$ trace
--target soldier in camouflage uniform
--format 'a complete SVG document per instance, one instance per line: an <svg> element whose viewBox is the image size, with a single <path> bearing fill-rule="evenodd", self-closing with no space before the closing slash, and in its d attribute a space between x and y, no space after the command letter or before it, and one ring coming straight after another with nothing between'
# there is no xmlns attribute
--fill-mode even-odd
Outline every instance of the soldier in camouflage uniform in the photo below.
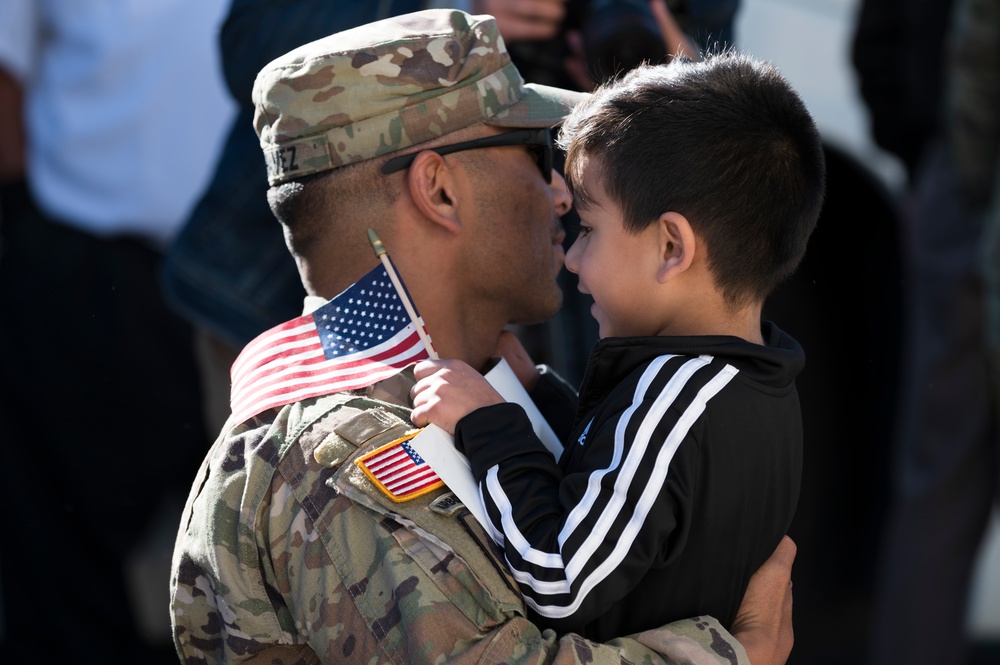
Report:
<svg viewBox="0 0 1000 665"><path fill-rule="evenodd" d="M184 663L546 663L748 663L748 651L757 665L784 662L791 647L789 574L795 547L788 541L755 577L732 636L710 617L697 617L604 644L538 629L526 620L521 596L479 525L445 487L400 503L387 496L352 462L360 456L415 429L409 419L412 373L406 371L364 389L301 400L225 426L195 479L178 534L172 570L171 604L175 645ZM539 172L521 145L440 154L426 148L498 134L511 127L547 127L559 122L582 96L561 90L525 85L510 61L493 20L452 10L433 10L382 21L308 44L267 65L255 82L256 126L269 167L270 201L301 271L309 309L338 293L377 263L363 231L370 225L385 241L443 357L461 358L481 368L496 349L505 323L545 319L557 310L561 295L554 279L562 263L560 216L572 203L559 174ZM387 157L421 147L409 167L387 175L379 172ZM534 394L555 388L547 377Z"/></svg>

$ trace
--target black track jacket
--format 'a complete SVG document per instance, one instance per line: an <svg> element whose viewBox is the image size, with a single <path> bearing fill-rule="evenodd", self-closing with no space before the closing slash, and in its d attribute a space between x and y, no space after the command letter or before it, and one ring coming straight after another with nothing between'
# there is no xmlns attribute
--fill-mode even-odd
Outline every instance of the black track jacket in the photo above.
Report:
<svg viewBox="0 0 1000 665"><path fill-rule="evenodd" d="M804 365L804 353L796 341L772 324L763 324L764 347L733 337L605 338L594 347L582 385L576 419L560 462L556 462L537 439L521 406L505 404L482 408L461 419L456 430L456 444L469 458L492 523L491 529L538 624L602 641L662 625L669 621L706 614L730 628L751 575L771 554L791 523L800 490L802 439L800 404L793 381Z"/></svg>

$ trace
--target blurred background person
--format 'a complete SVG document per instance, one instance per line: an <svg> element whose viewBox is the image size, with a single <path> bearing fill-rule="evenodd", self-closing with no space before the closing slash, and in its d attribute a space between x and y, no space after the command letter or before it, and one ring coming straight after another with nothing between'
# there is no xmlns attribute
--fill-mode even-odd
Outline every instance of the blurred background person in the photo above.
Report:
<svg viewBox="0 0 1000 665"><path fill-rule="evenodd" d="M953 0L862 0L858 3L850 54L861 98L868 112L870 136L879 147L898 158L905 168L908 184L912 185L928 144L939 129L941 119L944 82L944 45Z"/></svg>
<svg viewBox="0 0 1000 665"><path fill-rule="evenodd" d="M0 485L6 512L4 545L0 550L3 627L0 662L176 663L169 635L168 597L169 555L181 506L169 508L172 495L182 498L207 447L190 326L166 308L157 276L163 251L178 231L211 173L232 109L218 70L216 34L226 0L118 0L114 2L7 0L0 4L0 175L3 179L0 228L0 421L4 429ZM167 530L159 549L154 547L159 523Z"/></svg>
<svg viewBox="0 0 1000 665"><path fill-rule="evenodd" d="M1000 466L1000 432L998 428L997 329L987 316L989 302L983 267L996 276L996 245L989 247L988 214L996 212L998 161L1000 154L1000 4L993 0L923 0L917 3L865 0L860 16L854 54L863 94L870 107L874 140L904 161L909 179L903 210L906 289L900 412L891 471L891 499L877 579L870 659L872 665L911 664L966 665L971 662L967 629L972 572L996 499Z"/></svg>
<svg viewBox="0 0 1000 665"><path fill-rule="evenodd" d="M939 0L743 0L736 29L738 47L774 62L802 93L823 134L827 150L828 192L824 210L800 270L765 307L806 348L807 362L799 382L806 442L802 494L790 534L799 546L795 580L796 642L789 665L868 662L884 621L901 626L933 604L932 595L950 584L942 569L919 581L918 597L875 593L894 576L888 555L879 566L893 486L930 489L951 474L946 467L976 448L985 468L954 475L973 498L944 529L928 529L911 559L951 549L968 583L977 574L971 599L968 584L951 586L953 609L932 609L933 626L896 632L910 644L881 662L910 662L910 648L930 640L958 655L968 643L966 664L997 663L1000 652L1000 536L995 529L977 556L975 543L952 537L977 522L970 532L980 538L991 497L983 473L998 473L977 443L952 449L931 444L917 475L912 460L904 467L894 449L912 434L915 393L957 390L965 400L940 421L952 421L956 441L979 429L993 407L982 408L992 392L977 393L972 384L943 387L928 382L927 368L953 378L986 361L969 306L969 291L928 318L936 297L959 284L956 295L979 279L966 276L979 270L982 245L970 250L969 221L955 221L945 189L931 197L919 193L939 142L948 90L950 3ZM967 335L965 346L934 359L934 335ZM969 71L987 72L998 57L980 46L968 61ZM983 96L971 106L980 118L996 113L997 102ZM949 512L949 499L939 495L930 519ZM969 132L985 149L989 135L982 128ZM992 35L981 5L975 22ZM939 217L924 205L915 202L938 199ZM926 335L918 355L915 320ZM926 254L916 263L913 252L918 240ZM958 270L939 284L927 283L951 270ZM977 415L975 421L963 421L965 410ZM943 469L936 482L928 470ZM962 598L972 601L967 613Z"/></svg>

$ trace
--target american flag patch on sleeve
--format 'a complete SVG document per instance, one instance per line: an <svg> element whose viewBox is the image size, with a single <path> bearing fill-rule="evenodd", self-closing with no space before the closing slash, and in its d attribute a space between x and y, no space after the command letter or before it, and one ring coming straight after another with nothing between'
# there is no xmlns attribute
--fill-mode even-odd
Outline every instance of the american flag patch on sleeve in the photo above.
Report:
<svg viewBox="0 0 1000 665"><path fill-rule="evenodd" d="M355 463L380 490L394 501L401 502L410 500L441 487L444 483L425 460L410 446L409 440L418 434L418 430L383 446L357 459Z"/></svg>

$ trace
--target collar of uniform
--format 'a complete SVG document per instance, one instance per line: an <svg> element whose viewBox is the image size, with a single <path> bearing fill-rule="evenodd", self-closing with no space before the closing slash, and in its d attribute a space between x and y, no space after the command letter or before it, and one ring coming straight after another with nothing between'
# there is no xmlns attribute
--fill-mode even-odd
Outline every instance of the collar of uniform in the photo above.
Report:
<svg viewBox="0 0 1000 665"><path fill-rule="evenodd" d="M413 372L413 367L409 366L394 375L365 388L361 389L357 392L373 399L409 408L413 408L410 398L410 391L416 382Z"/></svg>
<svg viewBox="0 0 1000 665"><path fill-rule="evenodd" d="M310 314L328 302L330 301L319 296L309 295L305 295L303 303L303 315Z"/></svg>

